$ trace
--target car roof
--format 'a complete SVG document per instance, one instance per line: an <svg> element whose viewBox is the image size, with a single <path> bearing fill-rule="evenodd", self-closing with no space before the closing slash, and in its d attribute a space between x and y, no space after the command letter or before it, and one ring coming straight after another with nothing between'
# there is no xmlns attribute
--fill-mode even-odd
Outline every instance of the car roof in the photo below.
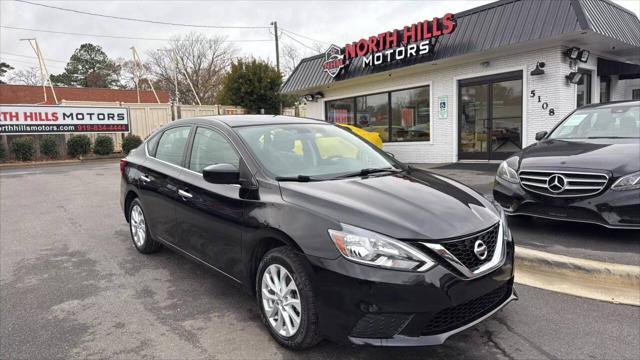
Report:
<svg viewBox="0 0 640 360"><path fill-rule="evenodd" d="M195 120L217 122L222 123L230 127L236 127L256 125L294 124L328 124L321 120L306 118L288 116L278 115L220 115L216 116L208 116L177 120L186 122Z"/></svg>
<svg viewBox="0 0 640 360"><path fill-rule="evenodd" d="M621 101L614 101L606 103L596 103L583 106L578 109L581 109L607 108L616 107L622 105L640 106L640 101L636 100L623 100Z"/></svg>

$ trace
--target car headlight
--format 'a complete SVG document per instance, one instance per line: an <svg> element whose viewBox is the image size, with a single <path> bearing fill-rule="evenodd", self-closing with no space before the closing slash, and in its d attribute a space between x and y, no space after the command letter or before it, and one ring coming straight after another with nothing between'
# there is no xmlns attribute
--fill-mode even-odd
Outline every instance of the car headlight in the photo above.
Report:
<svg viewBox="0 0 640 360"><path fill-rule="evenodd" d="M496 176L502 179L512 183L520 183L515 169L517 166L518 157L513 157L502 162L498 168Z"/></svg>
<svg viewBox="0 0 640 360"><path fill-rule="evenodd" d="M501 219L501 223L503 231L503 238L508 241L512 240L512 238L510 230L508 225L507 216L505 212L500 205L496 203L495 205L498 210L500 214Z"/></svg>
<svg viewBox="0 0 640 360"><path fill-rule="evenodd" d="M620 191L625 190L640 189L640 172L636 172L624 176L620 178L612 185L611 189L613 190Z"/></svg>
<svg viewBox="0 0 640 360"><path fill-rule="evenodd" d="M342 229L341 231L329 229L328 231L331 238L340 253L346 258L352 261L372 266L401 270L414 271L425 271L434 266L435 262L429 257L405 243L377 233L341 223Z"/></svg>

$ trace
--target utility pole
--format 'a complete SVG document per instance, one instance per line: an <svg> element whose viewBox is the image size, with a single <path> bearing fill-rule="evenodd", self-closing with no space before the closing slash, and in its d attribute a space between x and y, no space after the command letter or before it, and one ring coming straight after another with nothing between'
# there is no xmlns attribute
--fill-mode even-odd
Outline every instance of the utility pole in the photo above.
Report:
<svg viewBox="0 0 640 360"><path fill-rule="evenodd" d="M136 87L138 99L138 103L140 103L140 91L139 87L140 75L145 75L146 72L138 54L135 47L131 47L133 58L135 68L137 69L136 74L137 79L136 80ZM146 78L151 88L157 102L160 103L160 100L150 79Z"/></svg>
<svg viewBox="0 0 640 360"><path fill-rule="evenodd" d="M33 38L26 39L20 39L20 41L28 41L33 50L37 56L41 77L44 95L44 101L46 104L47 100L46 86L47 81L51 89L56 105L58 104L58 100L47 69L42 52L38 44L37 39Z"/></svg>
<svg viewBox="0 0 640 360"><path fill-rule="evenodd" d="M159 49L157 50L163 52L167 52L170 54L172 61L174 61L175 68L174 71L174 76L175 96L175 101L176 105L179 105L179 97L178 82L178 78L179 68L178 59L175 53L172 49Z"/></svg>
<svg viewBox="0 0 640 360"><path fill-rule="evenodd" d="M279 73L280 71L279 51L278 34L278 28L277 21L273 21L270 25L272 25L274 28L275 43L276 57L276 67Z"/></svg>
<svg viewBox="0 0 640 360"><path fill-rule="evenodd" d="M278 30L277 21L273 21L270 25L274 26L275 45L276 55L276 67L279 74L281 74L280 71L279 49L278 36ZM279 102L279 114L282 114L283 110L283 107L282 102Z"/></svg>

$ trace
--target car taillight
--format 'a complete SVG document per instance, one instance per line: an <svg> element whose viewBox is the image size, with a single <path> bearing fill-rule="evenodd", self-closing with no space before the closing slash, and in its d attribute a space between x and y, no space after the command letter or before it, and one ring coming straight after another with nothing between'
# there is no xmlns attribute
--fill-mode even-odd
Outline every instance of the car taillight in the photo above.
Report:
<svg viewBox="0 0 640 360"><path fill-rule="evenodd" d="M121 159L120 162L120 171L122 175L124 175L126 166L127 166L128 162L126 159Z"/></svg>

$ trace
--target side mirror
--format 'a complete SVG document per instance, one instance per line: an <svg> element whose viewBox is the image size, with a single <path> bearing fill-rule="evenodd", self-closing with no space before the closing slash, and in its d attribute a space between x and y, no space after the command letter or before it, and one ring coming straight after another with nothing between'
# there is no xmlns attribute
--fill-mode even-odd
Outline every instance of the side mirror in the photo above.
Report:
<svg viewBox="0 0 640 360"><path fill-rule="evenodd" d="M235 166L231 164L223 164L216 164L208 166L203 170L203 176L204 180L210 183L217 184L239 184L239 180L240 174L239 169Z"/></svg>
<svg viewBox="0 0 640 360"><path fill-rule="evenodd" d="M535 140L538 141L542 140L547 134L547 131L539 131L541 132L537 132L535 136Z"/></svg>

